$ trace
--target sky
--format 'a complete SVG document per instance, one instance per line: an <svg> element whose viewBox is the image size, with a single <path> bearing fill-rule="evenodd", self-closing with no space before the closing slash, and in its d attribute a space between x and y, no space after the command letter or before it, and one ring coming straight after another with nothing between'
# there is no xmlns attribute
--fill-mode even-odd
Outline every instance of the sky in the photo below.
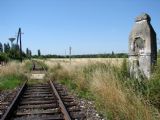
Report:
<svg viewBox="0 0 160 120"><path fill-rule="evenodd" d="M72 48L72 54L96 54L101 53L122 52L128 52L128 38L132 28L134 24L135 18L142 13L148 13L151 17L151 23L157 34L157 38L160 38L160 0L0 0L0 42L4 43L9 42L8 38L12 37L16 37L17 32L19 27L21 27L23 33L22 38L22 45L24 52L28 47L32 52L33 54L37 54L37 50L40 49L42 54L52 54L62 55L69 53L69 46L73 47ZM159 46L160 42L158 40Z"/></svg>

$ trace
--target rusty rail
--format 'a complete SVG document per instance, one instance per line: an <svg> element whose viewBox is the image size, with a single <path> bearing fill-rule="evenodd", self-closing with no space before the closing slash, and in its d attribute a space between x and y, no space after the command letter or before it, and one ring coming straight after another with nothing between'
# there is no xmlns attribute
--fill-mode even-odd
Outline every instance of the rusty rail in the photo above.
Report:
<svg viewBox="0 0 160 120"><path fill-rule="evenodd" d="M64 119L67 120L71 120L71 118L67 110L60 97L54 85L53 84L53 83L50 79L50 83L53 90L55 94L58 99L59 105L61 108L61 110L64 115Z"/></svg>
<svg viewBox="0 0 160 120"><path fill-rule="evenodd" d="M16 108L21 97L26 87L26 84L28 80L26 80L19 91L14 99L10 105L5 113L1 119L2 120L9 120L11 118L12 114L12 113Z"/></svg>
<svg viewBox="0 0 160 120"><path fill-rule="evenodd" d="M56 99L55 99L58 106L59 107L54 107L57 108L62 111L61 112L58 116L58 114L55 114L55 116L52 116L53 118L58 119L70 120L74 119L75 115L71 115L73 114L68 111L67 112L68 108L68 107L65 106L65 100L61 99L61 97L59 93L58 89L56 89L56 85L50 80L49 81L49 87L47 87L47 89L50 88L50 92L53 94L53 98L55 96ZM29 86L27 86L27 81L29 80L26 80L23 84L19 91L18 92L16 96L13 100L9 107L8 107L6 111L0 120L9 120L14 117L15 113L14 115L15 110L21 109L19 105L23 100L20 102L21 97L23 96L24 101L27 98L24 98L24 94L26 94L27 89L28 91ZM51 107L49 104L50 103L49 101L47 105L47 103L48 97L47 100L44 100L43 102L45 103L46 102L47 106L41 106L43 107L47 107L48 109L48 105ZM33 105L34 108L35 107L39 108L38 105L38 104L41 105L42 101L39 101L41 102L38 101L36 106ZM28 107L27 105L27 108L33 107L31 106L35 101L33 100L30 106ZM52 114L49 112L42 112L43 115L43 113L48 114ZM80 117L80 114L75 114L79 116L75 118L78 118ZM23 116L24 116L28 113L23 113L24 115L21 114ZM20 114L21 112L20 112L15 115L20 115ZM47 70L46 72L44 67L44 70L47 74ZM38 91L40 92L44 92L45 93L46 92L42 91ZM50 93L47 93L46 94L50 95ZM29 113L30 114L36 114L34 113ZM45 88L44 86L40 86L43 88L43 87ZM54 102L54 100L52 97L51 100L53 99ZM55 105L57 104L53 104L53 106ZM41 114L40 112L37 114ZM38 98L40 96L39 94ZM32 91L34 91L33 89ZM40 93L42 94L44 93L42 93ZM55 111L56 113L56 110ZM50 117L51 119L51 116Z"/></svg>

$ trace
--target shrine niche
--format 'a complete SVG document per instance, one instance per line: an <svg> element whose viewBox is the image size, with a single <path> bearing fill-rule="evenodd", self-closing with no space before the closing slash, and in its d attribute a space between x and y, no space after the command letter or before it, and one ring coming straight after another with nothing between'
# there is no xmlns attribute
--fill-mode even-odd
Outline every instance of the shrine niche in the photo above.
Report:
<svg viewBox="0 0 160 120"><path fill-rule="evenodd" d="M134 44L134 49L133 49L136 55L137 54L138 56L139 53L143 53L144 51L144 44L145 44L143 39L139 37L135 39Z"/></svg>

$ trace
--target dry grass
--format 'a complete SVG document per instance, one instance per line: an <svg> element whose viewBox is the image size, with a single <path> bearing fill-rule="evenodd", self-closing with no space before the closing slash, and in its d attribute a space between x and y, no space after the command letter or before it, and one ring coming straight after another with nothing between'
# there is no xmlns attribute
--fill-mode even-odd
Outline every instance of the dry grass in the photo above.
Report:
<svg viewBox="0 0 160 120"><path fill-rule="evenodd" d="M119 120L156 120L160 119L160 115L157 109L155 108L151 105L144 99L142 95L139 95L135 94L133 89L124 85L120 79L118 77L118 73L122 62L115 60L114 63L110 63L108 60L100 61L81 60L83 59L80 60L72 61L72 64L67 63L69 62L64 61L50 60L45 62L50 66L51 69L51 73L54 79L61 80L69 80L73 83L76 84L76 90L80 91L84 91L85 90L89 91L94 95L97 108L103 115L107 116L108 119Z"/></svg>
<svg viewBox="0 0 160 120"><path fill-rule="evenodd" d="M20 85L23 81L27 79L27 78L24 74L24 64L25 63L21 64L17 62L11 62L5 65L6 66L1 66L0 69L0 91L2 90L13 89Z"/></svg>
<svg viewBox="0 0 160 120"><path fill-rule="evenodd" d="M136 96L132 90L127 88L124 88L114 75L106 73L104 73L101 71L95 71L91 82L90 83L90 90L97 94L96 95L98 99L97 102L102 104L98 106L104 109L102 110L110 114L109 118L119 120L123 119L130 120L153 120L154 116L155 117L152 111L153 108L148 104L146 102L143 98L142 96Z"/></svg>
<svg viewBox="0 0 160 120"><path fill-rule="evenodd" d="M121 65L121 64L123 60L123 58L73 58L71 61L72 66L81 65L86 65L91 63L93 64L98 62L103 63L110 63L110 64L118 66ZM45 61L47 65L49 65L53 66L58 63L62 65L64 65L69 64L70 66L70 62L69 59L59 59L61 58L54 59L50 58L52 59L48 59Z"/></svg>
<svg viewBox="0 0 160 120"><path fill-rule="evenodd" d="M19 73L23 73L23 68L21 67L25 64L20 64L16 62L11 62L9 63L5 65L7 66L1 66L0 69L0 76L5 75L12 74L14 74L17 73L15 74Z"/></svg>

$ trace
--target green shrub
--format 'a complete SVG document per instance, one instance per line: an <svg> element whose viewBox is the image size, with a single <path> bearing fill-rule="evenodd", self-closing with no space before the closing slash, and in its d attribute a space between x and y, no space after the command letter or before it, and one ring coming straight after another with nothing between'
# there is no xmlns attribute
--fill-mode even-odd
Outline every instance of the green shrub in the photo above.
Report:
<svg viewBox="0 0 160 120"><path fill-rule="evenodd" d="M147 83L146 85L148 88L145 92L145 94L147 98L151 103L152 104L160 110L160 59L158 59L157 66L155 66L154 71L151 78Z"/></svg>
<svg viewBox="0 0 160 120"><path fill-rule="evenodd" d="M26 61L24 66L24 70L25 69L28 71L32 70L32 66L33 68L32 63L31 61Z"/></svg>
<svg viewBox="0 0 160 120"><path fill-rule="evenodd" d="M24 82L24 80L28 79L26 78L27 77L21 74L7 74L9 75L1 76L0 77L0 90L13 89L20 85L20 84Z"/></svg>
<svg viewBox="0 0 160 120"><path fill-rule="evenodd" d="M120 70L121 70L120 74L123 79L129 77L129 72L127 59L124 59L121 66Z"/></svg>
<svg viewBox="0 0 160 120"><path fill-rule="evenodd" d="M0 61L5 61L6 63L9 59L8 55L5 53L0 53Z"/></svg>

